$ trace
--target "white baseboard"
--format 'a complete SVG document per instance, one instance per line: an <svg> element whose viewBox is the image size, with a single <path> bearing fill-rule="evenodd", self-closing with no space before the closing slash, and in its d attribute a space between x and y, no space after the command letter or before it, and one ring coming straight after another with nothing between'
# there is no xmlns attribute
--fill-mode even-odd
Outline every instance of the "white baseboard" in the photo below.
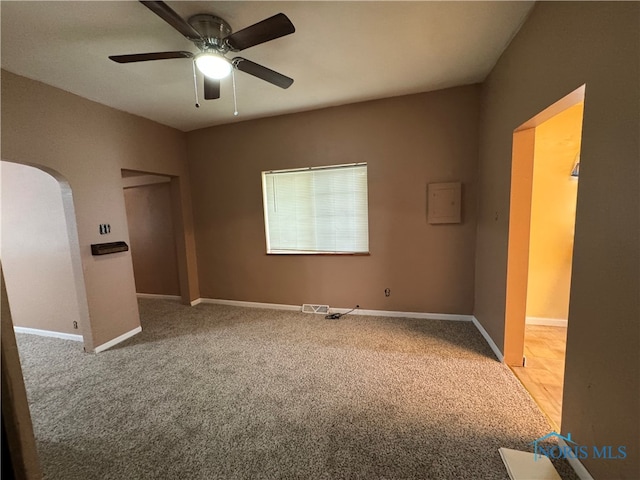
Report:
<svg viewBox="0 0 640 480"><path fill-rule="evenodd" d="M14 331L17 333L22 333L62 339L82 342L84 340L82 335L76 334L71 334L59 332L37 329L25 327L14 326Z"/></svg>
<svg viewBox="0 0 640 480"><path fill-rule="evenodd" d="M155 299L172 300L179 301L181 300L181 296L175 295L153 294L141 293L137 293L137 298Z"/></svg>
<svg viewBox="0 0 640 480"><path fill-rule="evenodd" d="M178 295L153 294L142 293L136 293L138 298L152 299L156 299L171 300L180 302L182 301L182 297ZM203 299L199 298L190 302L190 306L195 306L201 303Z"/></svg>
<svg viewBox="0 0 640 480"><path fill-rule="evenodd" d="M414 312L375 310L357 309L349 314L352 315L360 315L377 316L390 317L407 318L454 321L472 321L472 315L435 313ZM345 313L352 309L348 308L332 308L329 310L333 313Z"/></svg>
<svg viewBox="0 0 640 480"><path fill-rule="evenodd" d="M140 326L134 329L111 340L99 346L94 348L93 353L99 353L112 347L119 343L124 341L142 331L142 327Z"/></svg>
<svg viewBox="0 0 640 480"><path fill-rule="evenodd" d="M526 317L526 324L531 325L550 326L567 327L568 323L568 319L562 319L539 317Z"/></svg>
<svg viewBox="0 0 640 480"><path fill-rule="evenodd" d="M580 480L594 480L594 479L578 458L573 457L570 455L566 457L568 462L571 466ZM570 448L567 444L563 439L558 437L558 444L563 448Z"/></svg>
<svg viewBox="0 0 640 480"><path fill-rule="evenodd" d="M472 318L473 325L474 324L486 341L500 362L504 362L504 356L493 340L488 333L480 323L474 315Z"/></svg>
<svg viewBox="0 0 640 480"><path fill-rule="evenodd" d="M197 303L212 304L235 306L253 308L273 309L278 310L301 311L301 306L269 303L264 303L245 301L241 301L218 299L199 298L201 299L196 300Z"/></svg>
<svg viewBox="0 0 640 480"><path fill-rule="evenodd" d="M362 315L409 318L462 321L472 321L471 315L445 314L414 312L389 311L381 310L372 310L356 309L349 315ZM201 303L226 305L253 308L259 308L294 311L301 311L302 305L293 305L230 300L201 298L191 303L193 304ZM352 309L349 308L330 308L330 313L345 313Z"/></svg>

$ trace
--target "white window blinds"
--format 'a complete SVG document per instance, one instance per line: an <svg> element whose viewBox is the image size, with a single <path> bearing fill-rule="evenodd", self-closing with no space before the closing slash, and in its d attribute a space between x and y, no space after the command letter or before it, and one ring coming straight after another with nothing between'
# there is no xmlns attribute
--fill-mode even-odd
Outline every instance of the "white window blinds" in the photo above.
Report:
<svg viewBox="0 0 640 480"><path fill-rule="evenodd" d="M267 244L267 253L368 253L368 219L367 164L354 164L329 167L263 172L263 190Z"/></svg>

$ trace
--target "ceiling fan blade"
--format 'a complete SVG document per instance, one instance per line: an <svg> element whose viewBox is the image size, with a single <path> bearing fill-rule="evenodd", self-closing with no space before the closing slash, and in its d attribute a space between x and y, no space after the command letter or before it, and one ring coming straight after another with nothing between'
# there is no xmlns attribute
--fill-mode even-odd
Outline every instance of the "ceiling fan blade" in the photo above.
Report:
<svg viewBox="0 0 640 480"><path fill-rule="evenodd" d="M191 41L202 40L201 35L188 23L166 4L162 1L144 1L140 0L140 2L165 21L185 37Z"/></svg>
<svg viewBox="0 0 640 480"><path fill-rule="evenodd" d="M284 89L290 87L294 80L273 70L241 57L235 57L232 62L235 68L249 74L273 84Z"/></svg>
<svg viewBox="0 0 640 480"><path fill-rule="evenodd" d="M255 24L245 28L226 37L225 41L233 51L238 51L291 34L295 32L295 27L285 14L280 13Z"/></svg>
<svg viewBox="0 0 640 480"><path fill-rule="evenodd" d="M217 99L220 98L220 80L214 79L204 76L204 98L207 100Z"/></svg>
<svg viewBox="0 0 640 480"><path fill-rule="evenodd" d="M136 54L120 55L108 56L113 61L119 63L128 63L146 61L170 59L183 58L193 58L194 55L190 52L184 51L173 51L171 52L157 52Z"/></svg>

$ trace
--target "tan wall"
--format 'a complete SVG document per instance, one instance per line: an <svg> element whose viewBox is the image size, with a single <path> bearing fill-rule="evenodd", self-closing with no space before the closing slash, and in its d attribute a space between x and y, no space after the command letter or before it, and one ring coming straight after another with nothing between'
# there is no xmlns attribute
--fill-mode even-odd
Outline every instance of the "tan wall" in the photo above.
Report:
<svg viewBox="0 0 640 480"><path fill-rule="evenodd" d="M180 295L180 290L172 216L171 201L171 187L168 182L149 185L143 185L124 189L125 200L136 289L138 293L173 295Z"/></svg>
<svg viewBox="0 0 640 480"><path fill-rule="evenodd" d="M67 179L72 189L76 212L79 243L90 317L90 340L86 346L91 349L140 326L130 252L97 257L91 255L90 247L92 243L121 240L129 242L121 175L122 168L176 176L173 187L179 190L180 214L179 221L185 232L179 245L181 288L188 300L198 298L197 279L186 158L185 134L171 128L109 108L49 86L2 71L2 160L40 165L59 173ZM100 236L98 226L102 223L110 223L111 235Z"/></svg>
<svg viewBox="0 0 640 480"><path fill-rule="evenodd" d="M584 104L580 103L562 112L536 127L531 213L526 313L527 317L562 319L568 319L569 299L578 180L570 175L580 150L583 109Z"/></svg>
<svg viewBox="0 0 640 480"><path fill-rule="evenodd" d="M470 314L473 307L478 101L478 86L468 86L424 94L400 97L199 130L188 133L188 146L198 250L198 266L203 297L290 304L319 303L338 307L359 306L368 309ZM349 163L368 162L370 256L298 256L266 255L260 171L267 170ZM463 223L458 225L429 225L426 216L427 183L463 181ZM389 298L384 295L385 287L391 290Z"/></svg>
<svg viewBox="0 0 640 480"><path fill-rule="evenodd" d="M514 129L586 82L586 90L574 251L565 378L562 431L584 445L626 445L628 454L625 460L582 460L595 478L638 478L640 471L638 444L640 419L640 360L638 342L640 335L638 292L639 201L638 196L639 121L638 88L640 52L638 29L640 6L637 2L539 2L482 87L483 109L481 117L479 180L480 194L477 241L475 315L498 345L503 345L505 329L505 299L511 148Z"/></svg>
<svg viewBox="0 0 640 480"><path fill-rule="evenodd" d="M60 184L54 177L36 168L8 162L1 162L0 175L2 183L1 200L2 228L1 253L7 288L10 295L14 326L25 327L72 334L81 334L83 325L79 307L64 209ZM72 324L77 321L77 330Z"/></svg>

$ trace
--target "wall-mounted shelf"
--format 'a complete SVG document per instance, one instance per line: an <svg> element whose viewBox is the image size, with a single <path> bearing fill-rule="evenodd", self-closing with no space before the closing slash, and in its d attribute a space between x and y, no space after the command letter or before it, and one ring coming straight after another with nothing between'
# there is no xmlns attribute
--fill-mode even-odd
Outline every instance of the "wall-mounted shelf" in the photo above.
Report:
<svg viewBox="0 0 640 480"><path fill-rule="evenodd" d="M128 245L123 241L116 241L118 242L113 242L96 244L92 244L91 247L92 255L96 256L128 251L129 249Z"/></svg>

